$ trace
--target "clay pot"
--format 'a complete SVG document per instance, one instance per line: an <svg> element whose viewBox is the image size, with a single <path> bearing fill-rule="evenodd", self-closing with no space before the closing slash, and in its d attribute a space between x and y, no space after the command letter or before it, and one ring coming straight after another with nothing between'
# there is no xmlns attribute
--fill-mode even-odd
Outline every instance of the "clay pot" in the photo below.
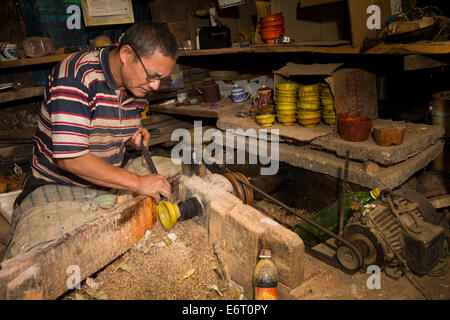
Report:
<svg viewBox="0 0 450 320"><path fill-rule="evenodd" d="M284 20L282 19L278 19L280 20L269 21L271 22L265 22L260 24L261 26L261 28L266 28L274 26L283 26L284 24Z"/></svg>
<svg viewBox="0 0 450 320"><path fill-rule="evenodd" d="M262 23L270 22L278 20L283 19L283 16L282 12L279 13L267 16L262 17L260 20L261 24Z"/></svg>
<svg viewBox="0 0 450 320"><path fill-rule="evenodd" d="M383 146L398 145L402 144L404 138L404 134L406 129L406 125L396 124L388 124L384 125L375 125L373 129L373 136L375 141L377 145Z"/></svg>
<svg viewBox="0 0 450 320"><path fill-rule="evenodd" d="M342 139L347 141L356 142L361 142L367 140L370 134L372 126L372 119L364 116L349 116L345 113L339 114L339 134Z"/></svg>
<svg viewBox="0 0 450 320"><path fill-rule="evenodd" d="M266 40L273 40L277 38L284 33L284 29L280 30L267 30L269 31L263 30L261 32L261 39Z"/></svg>
<svg viewBox="0 0 450 320"><path fill-rule="evenodd" d="M203 80L202 85L200 88L204 101L205 102L209 103L213 103L221 100L220 91L218 86L213 79L207 79Z"/></svg>

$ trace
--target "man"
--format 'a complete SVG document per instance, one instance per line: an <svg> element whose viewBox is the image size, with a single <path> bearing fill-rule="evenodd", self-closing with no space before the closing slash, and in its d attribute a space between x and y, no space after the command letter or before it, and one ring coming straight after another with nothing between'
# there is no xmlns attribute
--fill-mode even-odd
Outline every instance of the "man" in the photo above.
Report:
<svg viewBox="0 0 450 320"><path fill-rule="evenodd" d="M80 202L93 199L109 188L129 191L152 197L159 203L160 194L170 198L170 185L164 176L149 174L139 175L123 168L123 161L127 145L139 149L142 138L144 146L148 146L150 139L149 131L140 127L140 115L148 103L143 97L159 87L161 80L169 76L178 58L177 43L172 33L162 25L146 22L133 25L122 37L119 46L104 48L99 51L80 52L70 56L56 66L51 72L41 108L37 131L33 141L32 175L27 178L21 195L16 200L9 245L4 258L9 258L25 250L50 240L51 236L28 239L30 233L43 233L58 236L58 232L68 232L67 228L73 228L86 221L86 217L64 228L65 219L76 219L77 212L73 208ZM55 219L63 230L48 231L48 224L41 226L42 230L29 230L31 226L44 218ZM21 219L28 230L15 231L21 224ZM67 209L61 207L66 201ZM47 212L53 211L56 218ZM79 207L85 216L89 215ZM66 210L75 211L70 215Z"/></svg>

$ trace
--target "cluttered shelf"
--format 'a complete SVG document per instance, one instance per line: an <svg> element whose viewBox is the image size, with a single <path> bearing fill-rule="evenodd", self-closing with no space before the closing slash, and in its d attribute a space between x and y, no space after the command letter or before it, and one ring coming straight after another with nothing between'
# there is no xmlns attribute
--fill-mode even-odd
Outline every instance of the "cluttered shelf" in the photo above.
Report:
<svg viewBox="0 0 450 320"><path fill-rule="evenodd" d="M54 55L49 55L40 57L28 58L6 61L0 61L0 69L4 69L11 68L28 66L45 64L58 62L61 61L69 55L70 54L56 54Z"/></svg>
<svg viewBox="0 0 450 320"><path fill-rule="evenodd" d="M212 55L235 54L264 53L312 53L335 54L360 54L360 48L355 48L348 44L344 45L340 43L328 43L318 46L311 42L283 45L256 45L248 47L236 48L205 49L199 50L180 50L180 56L201 56ZM370 49L363 54L369 55L374 54L398 54L402 55L417 54L450 54L450 41L440 41L438 42L428 42L404 44L382 44ZM58 55L52 55L35 58L28 58L9 61L0 61L0 69L4 69L27 66L59 62L70 54L60 54Z"/></svg>
<svg viewBox="0 0 450 320"><path fill-rule="evenodd" d="M35 86L37 87L33 87L21 88L16 90L0 93L0 103L4 103L13 101L17 100L26 99L34 97L42 96L44 92L44 87L42 86Z"/></svg>

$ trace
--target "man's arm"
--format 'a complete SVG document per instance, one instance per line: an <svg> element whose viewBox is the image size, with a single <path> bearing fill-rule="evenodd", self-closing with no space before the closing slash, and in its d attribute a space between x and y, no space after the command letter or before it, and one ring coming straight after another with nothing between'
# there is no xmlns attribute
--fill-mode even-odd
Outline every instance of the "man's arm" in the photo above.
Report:
<svg viewBox="0 0 450 320"><path fill-rule="evenodd" d="M160 194L170 198L171 188L166 178L162 175L152 175L140 176L124 169L119 168L112 165L94 155L88 153L79 157L71 158L56 159L58 167L74 174L90 182L101 186L124 190L128 190L152 197L159 203Z"/></svg>

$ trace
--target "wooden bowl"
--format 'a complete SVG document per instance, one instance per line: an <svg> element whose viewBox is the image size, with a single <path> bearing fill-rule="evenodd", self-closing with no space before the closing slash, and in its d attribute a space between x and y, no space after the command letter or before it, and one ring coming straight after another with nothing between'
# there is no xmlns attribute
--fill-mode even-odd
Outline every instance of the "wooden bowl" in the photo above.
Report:
<svg viewBox="0 0 450 320"><path fill-rule="evenodd" d="M284 33L284 29L282 30L271 30L267 31L265 30L261 30L261 39L266 40L273 40L277 38Z"/></svg>
<svg viewBox="0 0 450 320"><path fill-rule="evenodd" d="M406 125L402 124L397 124L394 123L390 124L378 124L373 127L373 137L377 145L383 146L398 145L402 144L404 138L404 134L406 129Z"/></svg>
<svg viewBox="0 0 450 320"><path fill-rule="evenodd" d="M263 28L274 26L283 26L284 24L284 19L282 18L278 20L268 21L270 22L265 22L260 24L262 29Z"/></svg>
<svg viewBox="0 0 450 320"><path fill-rule="evenodd" d="M347 141L356 142L361 142L367 140L370 134L372 126L372 119L364 116L349 116L345 113L339 114L339 134L342 139Z"/></svg>
<svg viewBox="0 0 450 320"><path fill-rule="evenodd" d="M283 15L281 11L280 13L274 14L260 18L260 22L263 23L275 21L281 19L283 19Z"/></svg>

